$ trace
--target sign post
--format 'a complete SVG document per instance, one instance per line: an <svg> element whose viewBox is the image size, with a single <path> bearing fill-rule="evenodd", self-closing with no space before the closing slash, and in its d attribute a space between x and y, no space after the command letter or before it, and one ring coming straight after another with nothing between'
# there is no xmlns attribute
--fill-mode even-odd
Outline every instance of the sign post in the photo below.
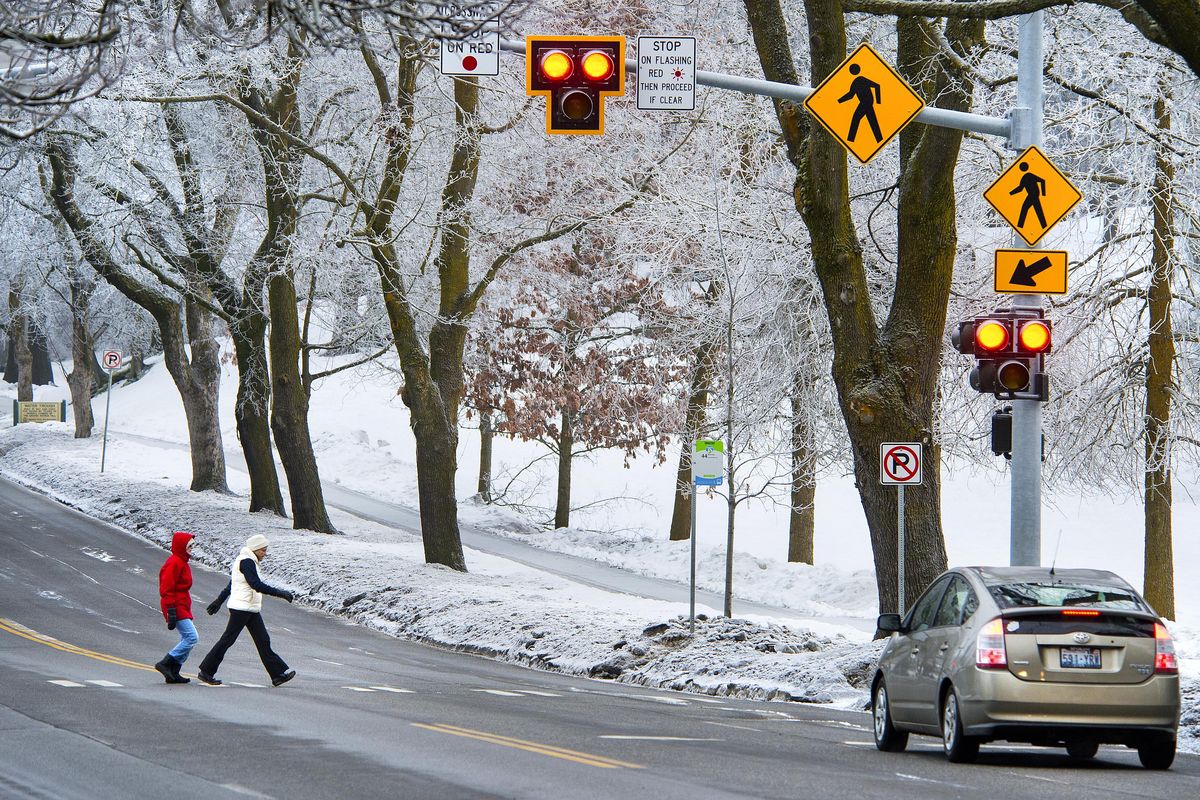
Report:
<svg viewBox="0 0 1200 800"><path fill-rule="evenodd" d="M689 608L690 632L695 633L695 611L697 544L696 540L697 490L700 486L722 486L724 470L724 443L719 440L700 440L695 441L691 462L692 479L691 494L690 595Z"/></svg>
<svg viewBox="0 0 1200 800"><path fill-rule="evenodd" d="M910 485L922 485L922 443L881 443L880 448L880 481L882 485L895 485L897 489L897 515L898 607L901 617L905 612L905 579L906 563L905 546L906 542L905 529L905 486Z"/></svg>
<svg viewBox="0 0 1200 800"><path fill-rule="evenodd" d="M105 468L108 424L111 405L111 393L113 382L113 372L120 366L122 358L119 351L109 350L102 355L102 365L108 372L108 389L106 395L106 413L102 441L102 456L100 472L103 473Z"/></svg>

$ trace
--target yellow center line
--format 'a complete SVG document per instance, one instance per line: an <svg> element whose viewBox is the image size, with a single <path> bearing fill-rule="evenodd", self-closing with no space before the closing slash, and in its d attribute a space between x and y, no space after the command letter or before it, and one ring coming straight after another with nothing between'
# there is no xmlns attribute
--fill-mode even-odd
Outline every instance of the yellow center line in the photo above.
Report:
<svg viewBox="0 0 1200 800"><path fill-rule="evenodd" d="M156 671L153 667L116 656L105 654L55 639L47 635L39 633L25 626L5 618L0 618L0 629L6 632L33 642L65 652L86 657L99 661L119 666L153 672Z"/></svg>
<svg viewBox="0 0 1200 800"><path fill-rule="evenodd" d="M430 724L412 723L413 726L433 731L477 740L583 764L600 768L620 768L641 769L645 766L611 758L549 745L442 723Z"/></svg>

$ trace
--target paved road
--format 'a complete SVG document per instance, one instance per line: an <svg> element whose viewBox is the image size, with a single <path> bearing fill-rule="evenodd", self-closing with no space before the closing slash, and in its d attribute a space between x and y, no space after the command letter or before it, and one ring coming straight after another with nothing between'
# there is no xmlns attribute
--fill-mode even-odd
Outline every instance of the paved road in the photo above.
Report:
<svg viewBox="0 0 1200 800"><path fill-rule="evenodd" d="M550 551L467 525L460 525L461 538L465 547L505 558L594 588L676 603L687 603L689 598L688 586L683 583L640 575L586 558ZM419 513L415 510L383 501L333 483L323 482L322 489L327 504L361 518L417 534L421 531ZM829 616L815 617L793 609L740 599L735 596L734 609L736 614L846 626L869 632L875 629L875 619ZM121 431L120 437L154 447L185 451L188 445ZM697 590L697 604L718 611L723 608L723 594L704 590ZM236 456L227 461L228 468L246 471Z"/></svg>
<svg viewBox="0 0 1200 800"><path fill-rule="evenodd" d="M221 671L226 687L168 686L148 667L175 641L158 616L156 578L164 550L0 480L0 798L280 798L292 800L311 798L656 798L942 798L967 797L1087 799L1122 797L1189 798L1200 796L1200 758L1182 756L1169 774L1143 772L1130 751L1106 748L1085 768L1072 767L1060 752L988 746L978 766L946 764L933 740L923 740L904 754L880 754L871 746L867 715L813 706L704 698L555 675L402 641L268 598L265 615L278 649L300 676L280 689L269 688L249 640L234 645ZM198 620L202 642L189 668L219 634L223 614ZM195 596L214 597L225 577L197 568Z"/></svg>

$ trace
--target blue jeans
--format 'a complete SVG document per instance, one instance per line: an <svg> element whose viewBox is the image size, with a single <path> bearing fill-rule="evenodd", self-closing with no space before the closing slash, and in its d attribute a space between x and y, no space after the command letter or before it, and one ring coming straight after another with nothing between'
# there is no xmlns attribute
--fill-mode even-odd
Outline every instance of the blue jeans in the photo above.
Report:
<svg viewBox="0 0 1200 800"><path fill-rule="evenodd" d="M178 645L168 653L171 657L181 664L186 660L199 640L193 621L189 619L180 619L175 626L181 638Z"/></svg>

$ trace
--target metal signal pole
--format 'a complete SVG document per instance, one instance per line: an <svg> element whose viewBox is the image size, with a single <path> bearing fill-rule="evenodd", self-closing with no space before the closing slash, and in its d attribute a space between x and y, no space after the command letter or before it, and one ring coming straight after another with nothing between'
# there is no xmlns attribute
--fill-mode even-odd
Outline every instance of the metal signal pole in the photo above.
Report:
<svg viewBox="0 0 1200 800"><path fill-rule="evenodd" d="M1040 400L1013 400L1012 405L1012 442L1010 516L1010 566L1038 566L1041 560L1042 406ZM1042 29L1043 11L1020 16L1017 79L1017 107L1012 111L1009 145L1019 152L1032 145L1042 146L1044 97L1043 84L1044 59ZM1013 308L1042 308L1042 294L1021 294L1014 297ZM1027 249L1020 236L1014 235L1014 247Z"/></svg>

